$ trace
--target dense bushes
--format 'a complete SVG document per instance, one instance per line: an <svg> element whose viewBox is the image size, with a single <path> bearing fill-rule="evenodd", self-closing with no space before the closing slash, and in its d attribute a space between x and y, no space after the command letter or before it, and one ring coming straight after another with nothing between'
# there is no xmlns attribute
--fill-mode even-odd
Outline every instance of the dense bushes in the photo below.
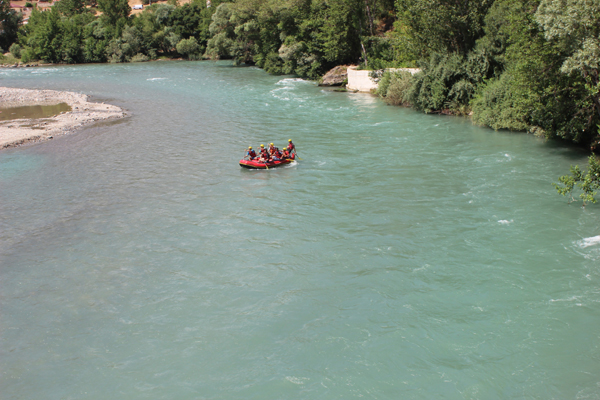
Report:
<svg viewBox="0 0 600 400"><path fill-rule="evenodd" d="M413 83L408 94L408 100L415 108L427 112L435 112L442 111L455 114L469 114L469 104L477 88L487 77L489 70L489 64L485 55L481 53L475 52L463 57L458 53L447 54L433 53L428 61L421 63L422 72L414 76Z"/></svg>
<svg viewBox="0 0 600 400"><path fill-rule="evenodd" d="M328 69L340 64L356 61L361 55L360 34L363 24L363 16L364 2L357 0L344 0L326 1L322 0L278 1L267 1L239 0L232 3L225 3L218 7L209 29L211 38L208 42L206 54L213 58L231 57L236 64L243 63L255 64L271 73L291 73L316 79Z"/></svg>
<svg viewBox="0 0 600 400"><path fill-rule="evenodd" d="M18 44L23 61L38 59L58 63L143 61L163 56L196 59L203 57L233 59L235 64L254 64L273 74L294 74L315 79L336 65L355 63L370 69L419 66L423 71L413 76L393 73L383 75L378 93L390 104L412 105L420 111L435 113L472 114L474 122L497 129L525 130L550 138L558 138L579 143L600 152L600 70L600 4L596 1L566 0L484 0L476 2L445 0L214 0L210 8L201 0L178 6L175 0L146 7L142 13L131 16L127 0L97 0L102 16L97 17L79 0L61 0L48 11L33 10L29 23L20 29ZM3 20L0 47L7 49L15 42L19 18L2 0L0 11ZM18 47L11 47L14 56L18 55Z"/></svg>
<svg viewBox="0 0 600 400"><path fill-rule="evenodd" d="M9 0L0 0L0 49L8 49L17 39L17 33L22 20L22 14L18 13L11 9Z"/></svg>
<svg viewBox="0 0 600 400"><path fill-rule="evenodd" d="M530 132L544 137L568 140L600 152L600 83L599 76L600 42L600 3L571 0L528 0L520 2L509 0L498 0L473 6L468 12L443 0L424 2L417 0L398 0L397 4L400 14L397 23L396 43L404 50L395 52L406 59L411 53L423 71L395 86L403 88L391 90L392 75L382 78L379 95L392 104L410 104L421 111L460 114L471 113L476 123L494 128ZM451 26L446 39L434 21L447 21ZM470 19L472 26L459 34L454 30ZM457 12L463 12L464 17L458 21L453 19Z"/></svg>
<svg viewBox="0 0 600 400"><path fill-rule="evenodd" d="M488 126L496 130L501 129L506 129L514 131L524 131L529 129L529 115L532 104L531 98L517 94L518 90L510 73L503 73L500 78L495 78L488 81L484 89L479 92L472 102L473 112L473 120L478 124Z"/></svg>
<svg viewBox="0 0 600 400"><path fill-rule="evenodd" d="M394 72L389 71L384 73L379 81L377 92L377 94L383 98L385 102L391 105L409 105L409 92L413 83L411 73L406 71Z"/></svg>
<svg viewBox="0 0 600 400"><path fill-rule="evenodd" d="M21 48L19 44L15 43L14 43L10 46L9 51L14 58L19 59L21 58Z"/></svg>
<svg viewBox="0 0 600 400"><path fill-rule="evenodd" d="M208 29L214 8L207 8L205 2L199 0L179 7L172 4L154 4L136 17L130 17L130 8L126 0L99 0L98 7L104 13L99 17L95 17L81 0L62 0L46 12L34 8L28 24L21 28L19 42L23 49L21 53L22 61L41 60L48 62L59 63L118 62L144 61L156 58L160 55L198 59L203 52L209 37ZM215 0L212 4L219 4L220 0Z"/></svg>

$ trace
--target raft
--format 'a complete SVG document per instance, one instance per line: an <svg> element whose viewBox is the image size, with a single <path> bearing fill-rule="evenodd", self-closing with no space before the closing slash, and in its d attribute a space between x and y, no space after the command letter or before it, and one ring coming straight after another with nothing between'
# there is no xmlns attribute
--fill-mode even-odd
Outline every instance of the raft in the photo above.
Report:
<svg viewBox="0 0 600 400"><path fill-rule="evenodd" d="M292 154L291 158L286 159L278 161L270 161L266 163L259 162L254 160L247 160L243 159L238 162L241 167L252 169L268 169L277 167L291 163L295 158L295 154Z"/></svg>

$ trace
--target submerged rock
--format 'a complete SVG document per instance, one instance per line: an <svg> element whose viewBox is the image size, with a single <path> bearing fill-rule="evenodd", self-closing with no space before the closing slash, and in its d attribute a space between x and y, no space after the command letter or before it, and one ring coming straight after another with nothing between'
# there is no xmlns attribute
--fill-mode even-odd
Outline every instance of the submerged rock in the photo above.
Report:
<svg viewBox="0 0 600 400"><path fill-rule="evenodd" d="M347 83L347 71L348 65L343 65L341 66L337 66L329 71L324 75L319 83L319 86L340 86Z"/></svg>

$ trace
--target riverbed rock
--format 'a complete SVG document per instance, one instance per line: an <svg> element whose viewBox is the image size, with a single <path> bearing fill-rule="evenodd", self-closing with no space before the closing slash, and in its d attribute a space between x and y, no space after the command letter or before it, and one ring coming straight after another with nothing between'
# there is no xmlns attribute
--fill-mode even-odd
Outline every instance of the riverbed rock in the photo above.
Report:
<svg viewBox="0 0 600 400"><path fill-rule="evenodd" d="M341 66L337 66L329 71L324 75L319 83L319 86L341 86L347 82L347 71L348 65L343 65Z"/></svg>

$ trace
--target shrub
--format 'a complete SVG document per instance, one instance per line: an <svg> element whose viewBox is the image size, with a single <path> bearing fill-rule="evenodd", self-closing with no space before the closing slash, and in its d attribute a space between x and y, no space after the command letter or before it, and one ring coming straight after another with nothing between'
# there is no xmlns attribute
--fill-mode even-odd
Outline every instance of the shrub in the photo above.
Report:
<svg viewBox="0 0 600 400"><path fill-rule="evenodd" d="M588 171L584 174L581 170L578 165L572 166L570 169L571 175L564 175L559 178L559 183L553 183L559 194L570 197L571 201L574 201L572 192L577 185L581 191L580 197L583 201L583 206L588 202L597 203L595 197L600 189L600 160L593 155L591 155L588 160Z"/></svg>
<svg viewBox="0 0 600 400"><path fill-rule="evenodd" d="M20 44L14 43L10 46L9 51L13 57L19 59L21 58L21 46L19 45Z"/></svg>
<svg viewBox="0 0 600 400"><path fill-rule="evenodd" d="M129 62L133 62L131 63L138 62L145 62L149 60L149 57L141 53L139 53L134 56L130 58Z"/></svg>
<svg viewBox="0 0 600 400"><path fill-rule="evenodd" d="M189 59L198 59L198 55L200 47L197 41L193 36L189 38L180 40L177 44L176 49L178 53L184 55Z"/></svg>
<svg viewBox="0 0 600 400"><path fill-rule="evenodd" d="M26 2L24 6L25 7L29 8L33 8L33 6L31 2Z"/></svg>
<svg viewBox="0 0 600 400"><path fill-rule="evenodd" d="M487 56L482 52L474 52L465 57L457 53L434 53L428 61L422 65L422 71L414 76L413 83L407 94L409 100L417 109L427 112L443 112L457 114L466 114L470 111L469 104L479 86L484 82L491 70Z"/></svg>
<svg viewBox="0 0 600 400"><path fill-rule="evenodd" d="M27 63L36 59L36 58L33 52L30 48L25 48L22 53L21 56L21 60L23 63Z"/></svg>
<svg viewBox="0 0 600 400"><path fill-rule="evenodd" d="M472 101L473 117L473 121L477 124L487 126L496 130L501 129L507 129L513 131L524 131L529 128L530 112L532 106L527 98L514 89L512 75L508 72L501 75L500 79L492 79L487 83Z"/></svg>
<svg viewBox="0 0 600 400"><path fill-rule="evenodd" d="M386 103L393 105L409 105L408 96L409 91L412 85L412 74L406 71L392 72L389 71L384 73L379 81L378 88L376 93L383 98Z"/></svg>

